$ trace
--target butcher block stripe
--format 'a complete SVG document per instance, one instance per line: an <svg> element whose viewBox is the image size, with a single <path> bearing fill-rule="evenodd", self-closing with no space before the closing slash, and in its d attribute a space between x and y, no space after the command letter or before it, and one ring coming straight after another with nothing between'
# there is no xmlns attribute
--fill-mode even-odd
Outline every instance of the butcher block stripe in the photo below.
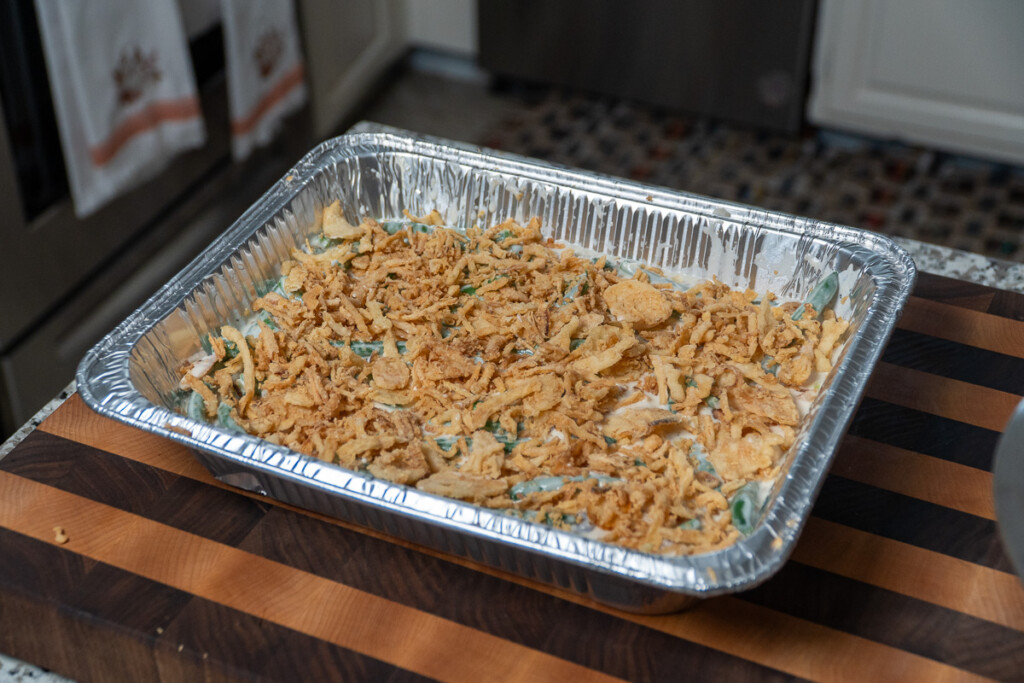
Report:
<svg viewBox="0 0 1024 683"><path fill-rule="evenodd" d="M904 311L911 306L914 299L919 298L943 303L960 308L984 312L997 313L990 310L999 290L981 285L932 274L919 272L916 284L910 301Z"/></svg>
<svg viewBox="0 0 1024 683"><path fill-rule="evenodd" d="M912 296L899 322L899 327L931 337L956 342L968 346L1004 354L1018 358L1024 358L1024 322Z"/></svg>
<svg viewBox="0 0 1024 683"><path fill-rule="evenodd" d="M766 583L738 595L705 600L678 614L649 616L621 612L576 594L229 487L213 479L184 447L96 415L74 394L0 462L0 621L24 626L0 629L0 649L81 680L821 680L1024 680L1024 591L1001 544L992 501L991 461L1001 430L1024 390L1024 296L923 273L837 455L790 560ZM56 543L55 525L63 528L68 541Z"/></svg>
<svg viewBox="0 0 1024 683"><path fill-rule="evenodd" d="M911 369L880 361L867 387L867 396L995 431L1001 431L1005 426L1022 395L991 389L973 384Z"/></svg>
<svg viewBox="0 0 1024 683"><path fill-rule="evenodd" d="M64 528L76 553L209 600L424 675L452 681L480 681L499 670L508 681L600 679L598 673L436 617L223 544L217 543L106 505L4 472L0 474L0 525L39 540L54 540L54 526Z"/></svg>
<svg viewBox="0 0 1024 683"><path fill-rule="evenodd" d="M351 541L352 535L347 533L331 524L282 510L281 512L271 511L258 527L257 542L248 537L243 547L254 546L259 553L286 564L294 562L296 557L318 557L318 553L312 553L289 540L297 538L311 540L317 547L345 547L344 554L357 554L360 558L370 556L364 543L357 547L346 547ZM349 568L339 572L335 564L332 564L331 556L327 556L323 564L317 564L315 560L307 560L305 565L300 564L299 568L356 586L362 590L367 590L383 595L388 594L387 590L379 585L372 585L377 574L373 573L359 578L358 582L354 582ZM935 582L942 582L945 576L956 582L949 583L946 592L953 595L961 590L962 573L951 573L948 566L942 564L940 556L922 564L936 569ZM460 587L459 595L465 598L469 590L466 586L471 582L458 575L459 570L450 566L445 573ZM923 649L930 645L931 639L924 639L919 642L905 642L901 644L902 648L911 651ZM486 586L481 594L481 599L486 599L486 595L497 595L500 601L502 582L498 581L496 589L494 585ZM987 638L989 642L997 643L1006 640L1006 634L990 628ZM22 466L16 459L4 463L4 468L22 474L31 474L22 470ZM883 641L889 635L883 631L872 632L868 631L857 635ZM849 541L847 529L845 534L841 529L834 536L837 544L841 547ZM423 578L426 569L422 565L409 568L408 574ZM744 626L737 638L739 648L746 641L748 626ZM987 579L984 572L969 576L972 581L984 583ZM665 624L659 628L666 628L676 636L685 633L670 624ZM693 638L701 643L699 632L686 631L684 637ZM867 581L880 580L881 585L885 585L886 576L874 577L866 574ZM1001 615L997 614L994 617L986 612L979 615L1001 623ZM424 605L414 605L421 608L436 607L436 600L428 600ZM868 552L884 552L884 547L869 545ZM445 614L444 617L462 621L466 618L457 614ZM93 456L100 459L117 457L112 455L96 452ZM566 610L563 606L549 619L558 619L560 614ZM522 594L515 598L515 604L521 604L526 599ZM589 618L579 620L592 624L601 619ZM169 522L176 526L180 526L180 520L171 517ZM635 644L637 640L636 634L624 639ZM774 620L785 619L784 615L774 615ZM110 476L111 466L102 467ZM933 620L939 619L936 613L928 615ZM411 598L406 594L400 601L405 602ZM457 609L458 605L453 602L448 608ZM773 623L767 627L773 629L779 627ZM822 594L820 599L829 599L828 595ZM201 487L206 485L194 482L194 486ZM899 590L900 586L894 585L889 588ZM1010 640L1018 640L1019 636L1013 635ZM759 619L762 623L766 617L762 614ZM627 619L633 620L632 615L625 615ZM806 561L807 558L801 557L797 561ZM390 589L393 598L395 589ZM350 568L358 565L346 564ZM467 570L461 570L461 574L466 574ZM840 594L831 598L841 598ZM479 629L480 624L472 624ZM179 491L185 488L178 486ZM394 554L393 550L385 551ZM370 562L372 567L377 563ZM194 533L202 533L199 529ZM497 579L492 579L492 585ZM770 661L764 664L772 665ZM825 558L826 565L829 558Z"/></svg>
<svg viewBox="0 0 1024 683"><path fill-rule="evenodd" d="M265 680L294 680L295 672L307 669L310 662L318 662L323 675L307 680L430 680L381 661L201 598L108 564L88 560L65 547L0 528L0 546L4 547L5 562L0 563L0 584L12 590L0 598L6 623L18 623L18 627L0 632L0 642L7 648L14 641L25 659L43 661L57 637L68 642L59 657L49 659L51 669L71 673L79 681L180 681L199 680L205 668L207 680L245 680L245 671L258 671ZM70 628L63 625L53 604L26 599L36 585L37 576L44 576L61 590L51 596L62 612L88 614L91 618Z"/></svg>
<svg viewBox="0 0 1024 683"><path fill-rule="evenodd" d="M974 553L983 557L990 553L991 544L998 542L995 536L995 530L991 522L972 515L960 515L960 526L964 528L964 534L971 535L976 541L983 538L984 546L982 551ZM58 426L68 418L63 414L75 410L76 401L70 400L43 426L48 429ZM922 563L923 571L936 573L933 581L941 582L946 575L939 564L934 561ZM205 469L198 467L195 471L185 476L195 476L198 480L210 483L211 485L224 486L212 479ZM848 496L843 498L844 502L838 506L844 513L848 507L856 511L856 506L847 505ZM138 449L120 454L129 459L144 449ZM960 583L951 583L947 590L953 592L960 591ZM892 585L882 583L881 587L899 592L899 587ZM154 446L158 448L162 440L147 434L148 439L155 440ZM111 423L111 433L119 428L128 429L115 423ZM4 469L14 467L14 463L0 463ZM81 402L77 401L80 410L89 411ZM939 460L931 459L931 461L939 465L948 464ZM184 452L186 458L191 459L183 448L174 446ZM936 560L942 559L942 555L933 554ZM940 519L940 523L949 523L947 519ZM899 505L899 499L895 499L895 505ZM867 576L863 579L873 583ZM935 508L941 512L946 508ZM879 537L875 537L881 541L886 539ZM992 495L989 491L989 502ZM957 523L953 521L954 529ZM841 515L836 515L841 519ZM860 578L856 576L851 578Z"/></svg>
<svg viewBox="0 0 1024 683"><path fill-rule="evenodd" d="M871 398L863 398L848 431L848 435L858 436L970 467L991 471L995 449L1000 435L999 431L982 428Z"/></svg>
<svg viewBox="0 0 1024 683"><path fill-rule="evenodd" d="M840 448L831 471L845 478L991 520L995 519L991 473L980 469L942 460L878 441L848 434Z"/></svg>
<svg viewBox="0 0 1024 683"><path fill-rule="evenodd" d="M1020 376L1024 376L1024 359L910 331L897 329L885 350L882 360L889 363L989 388L1012 393L1018 389ZM1018 323L1021 328L1021 346L1024 347L1024 323Z"/></svg>
<svg viewBox="0 0 1024 683"><path fill-rule="evenodd" d="M0 473L0 525L35 539L53 541L53 526L65 526L74 552L171 587L422 674L450 680L484 680L497 670L507 680L597 680L597 673L434 616L245 552L7 473ZM733 599L710 601L682 614L665 617L630 617L639 623L674 635L741 647L748 659L775 658L795 675L838 680L843 670L860 661L860 670L873 680L942 679L955 673L949 667L927 659L780 615ZM828 649L817 654L807 651L806 642L828 643ZM866 670L861 659L876 660Z"/></svg>
<svg viewBox="0 0 1024 683"><path fill-rule="evenodd" d="M835 475L828 475L813 510L813 516L879 536L1003 571L1009 571L1009 563L1001 545L996 526L993 521L900 494L873 487Z"/></svg>
<svg viewBox="0 0 1024 683"><path fill-rule="evenodd" d="M1015 575L999 571L816 518L811 518L792 557L795 561L866 583L1018 630L1024 632L1024 593ZM923 566L929 566L929 572L920 571Z"/></svg>

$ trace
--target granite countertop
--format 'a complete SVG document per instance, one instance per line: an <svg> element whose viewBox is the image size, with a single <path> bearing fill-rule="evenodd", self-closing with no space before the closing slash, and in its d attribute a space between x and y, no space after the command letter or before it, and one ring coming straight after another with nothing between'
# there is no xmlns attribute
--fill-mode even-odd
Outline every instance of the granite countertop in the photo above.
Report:
<svg viewBox="0 0 1024 683"><path fill-rule="evenodd" d="M915 262L919 271L980 284L999 289L1024 293L1024 263L1017 263L988 257L973 253L894 236L894 241L907 250Z"/></svg>

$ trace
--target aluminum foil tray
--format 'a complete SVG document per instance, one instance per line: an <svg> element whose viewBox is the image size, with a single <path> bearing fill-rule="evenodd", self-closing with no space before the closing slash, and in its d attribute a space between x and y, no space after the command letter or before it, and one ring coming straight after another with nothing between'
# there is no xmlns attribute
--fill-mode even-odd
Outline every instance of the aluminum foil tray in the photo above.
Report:
<svg viewBox="0 0 1024 683"><path fill-rule="evenodd" d="M316 147L200 255L84 356L77 372L77 388L86 403L101 414L189 446L204 465L221 481L566 589L624 609L650 613L676 611L696 599L749 589L773 575L790 555L842 437L915 280L916 266L904 250L878 234L619 180L368 124ZM799 300L830 270L841 273L837 313L852 322L838 360L785 458L783 472L753 533L726 549L696 556L664 557L618 547L330 465L251 436L196 422L179 413L178 367L200 349L201 335L244 318L261 282L277 277L290 249L317 231L316 211L339 197L348 221L358 223L361 217L398 218L404 208L419 216L437 208L450 225L488 225L512 216L521 221L540 215L547 234L570 243L698 276Z"/></svg>

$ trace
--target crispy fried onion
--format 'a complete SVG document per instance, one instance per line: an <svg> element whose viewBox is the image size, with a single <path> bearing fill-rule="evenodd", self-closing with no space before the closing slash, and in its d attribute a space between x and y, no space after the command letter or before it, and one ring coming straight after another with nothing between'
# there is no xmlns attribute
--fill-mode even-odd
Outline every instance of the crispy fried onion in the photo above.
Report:
<svg viewBox="0 0 1024 683"><path fill-rule="evenodd" d="M462 499L558 527L585 527L604 540L653 553L697 553L724 547L739 538L727 497L749 482L772 480L779 472L802 415L795 398L813 399L814 385L828 370L847 325L830 311L793 320L796 301L784 304L710 280L688 288L639 268L628 278L607 257L585 258L543 236L538 218L523 226L512 219L486 229L447 230L439 213L383 224L369 218L353 226L336 202L323 211L320 241L296 250L283 267L280 287L254 302L261 318L250 337L228 325L212 343L214 353L183 369L182 386L196 390L209 417L224 403L241 429L297 451L434 494ZM237 347L237 355L225 359L225 341Z"/></svg>

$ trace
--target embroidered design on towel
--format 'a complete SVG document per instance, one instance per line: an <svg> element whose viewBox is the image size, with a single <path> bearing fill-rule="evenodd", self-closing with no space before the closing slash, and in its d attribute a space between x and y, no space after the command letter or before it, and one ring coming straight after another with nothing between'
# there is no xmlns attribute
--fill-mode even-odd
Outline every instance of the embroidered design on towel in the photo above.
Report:
<svg viewBox="0 0 1024 683"><path fill-rule="evenodd" d="M143 182L160 174L179 153L204 145L206 137L190 55L177 0L90 0L84 3L61 0L35 0L63 152L76 214L82 218Z"/></svg>
<svg viewBox="0 0 1024 683"><path fill-rule="evenodd" d="M253 51L253 58L261 78L268 79L280 61L284 53L284 41L280 30L275 27L264 32L257 41L256 47Z"/></svg>
<svg viewBox="0 0 1024 683"><path fill-rule="evenodd" d="M305 71L292 0L221 0L224 33L233 155L236 160L245 159L255 148L267 144L275 135L288 115L300 109L306 101Z"/></svg>
<svg viewBox="0 0 1024 683"><path fill-rule="evenodd" d="M118 103L122 105L128 105L139 99L147 88L161 80L162 74L158 66L158 56L155 49L147 54L142 52L141 48L137 45L131 45L125 47L121 52L118 62L112 73L118 95Z"/></svg>

